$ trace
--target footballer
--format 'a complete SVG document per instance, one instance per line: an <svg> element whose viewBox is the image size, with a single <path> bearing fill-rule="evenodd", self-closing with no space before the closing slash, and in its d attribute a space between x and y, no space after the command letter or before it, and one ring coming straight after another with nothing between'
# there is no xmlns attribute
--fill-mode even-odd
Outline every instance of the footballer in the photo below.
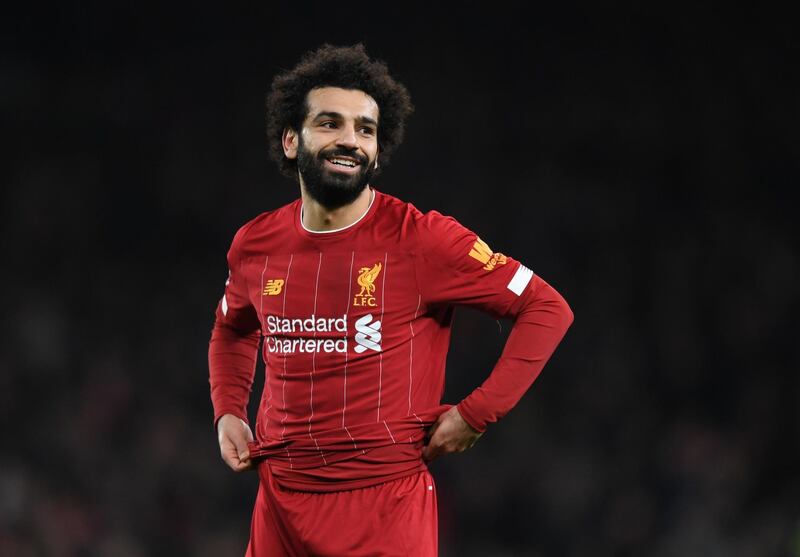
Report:
<svg viewBox="0 0 800 557"><path fill-rule="evenodd" d="M573 314L561 294L515 258L496 252L470 229L437 211L423 212L410 203L376 189L371 181L402 141L404 125L413 108L407 90L390 75L385 64L371 59L361 45L340 48L327 45L305 55L297 66L275 78L266 102L269 151L283 172L298 183L300 195L294 202L261 214L237 230L227 255L229 275L216 314L209 347L210 389L222 460L234 471L257 470L260 482L252 517L247 556L432 556L437 554L437 493L427 465L439 456L468 450L491 424L503 417L532 385L572 322ZM446 361L454 310L462 304L514 322L502 353L482 384L454 406L442 404ZM267 372L253 428L246 412L259 350Z"/></svg>

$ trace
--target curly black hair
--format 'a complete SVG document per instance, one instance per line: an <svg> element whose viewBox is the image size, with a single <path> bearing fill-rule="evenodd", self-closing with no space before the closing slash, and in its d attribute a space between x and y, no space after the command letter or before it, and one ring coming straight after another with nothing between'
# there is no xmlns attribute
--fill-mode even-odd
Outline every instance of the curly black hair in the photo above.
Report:
<svg viewBox="0 0 800 557"><path fill-rule="evenodd" d="M297 179L296 160L285 158L282 145L282 135L286 127L299 131L307 114L307 93L313 89L328 86L362 91L374 99L379 109L378 141L380 167L386 165L392 153L400 144L403 138L405 121L414 109L407 89L389 75L387 66L383 62L370 59L361 43L348 47L338 47L325 44L315 51L307 52L296 67L275 77L266 100L266 122L269 154L285 175Z"/></svg>

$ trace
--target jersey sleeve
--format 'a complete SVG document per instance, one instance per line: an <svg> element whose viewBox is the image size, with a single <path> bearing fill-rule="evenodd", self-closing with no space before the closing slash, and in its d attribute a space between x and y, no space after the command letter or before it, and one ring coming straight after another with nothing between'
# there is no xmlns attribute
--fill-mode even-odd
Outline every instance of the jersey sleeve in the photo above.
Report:
<svg viewBox="0 0 800 557"><path fill-rule="evenodd" d="M247 422L247 407L254 377L260 334L260 323L255 309L250 302L246 280L242 269L239 248L246 231L246 226L237 232L227 256L229 272L223 295L217 305L214 324L209 345L209 379L215 424L225 414L230 413Z"/></svg>
<svg viewBox="0 0 800 557"><path fill-rule="evenodd" d="M447 217L434 210L422 216L417 223L419 242L417 277L423 298L430 304L441 303L472 306L487 312L496 317L513 317L519 304L520 296L529 286L533 278L533 272L511 257L495 252L473 232L451 217Z"/></svg>
<svg viewBox="0 0 800 557"><path fill-rule="evenodd" d="M489 423L497 421L515 406L541 372L573 320L573 314L563 297L546 282L513 258L494 252L473 232L462 226L454 219L431 211L418 222L419 246L417 277L423 297L428 304L446 303L472 306L485 311L496 317L513 318L514 323L501 355L487 379L456 406L462 416L476 431L484 431Z"/></svg>

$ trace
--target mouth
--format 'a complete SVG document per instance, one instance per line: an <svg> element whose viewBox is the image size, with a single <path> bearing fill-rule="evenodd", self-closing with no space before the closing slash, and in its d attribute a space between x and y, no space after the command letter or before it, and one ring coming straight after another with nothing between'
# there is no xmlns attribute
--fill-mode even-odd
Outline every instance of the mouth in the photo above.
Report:
<svg viewBox="0 0 800 557"><path fill-rule="evenodd" d="M352 157L336 155L325 159L325 166L337 172L350 173L354 173L358 172L361 165L359 160Z"/></svg>

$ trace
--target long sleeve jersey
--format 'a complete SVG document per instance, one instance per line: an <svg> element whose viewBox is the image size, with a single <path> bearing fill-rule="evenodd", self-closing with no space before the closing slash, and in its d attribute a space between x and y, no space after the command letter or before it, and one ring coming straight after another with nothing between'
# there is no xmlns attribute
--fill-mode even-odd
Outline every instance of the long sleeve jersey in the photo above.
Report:
<svg viewBox="0 0 800 557"><path fill-rule="evenodd" d="M369 209L357 222L339 230L315 233L302 226L302 200L258 216L237 231L228 254L229 277L217 309L209 350L210 383L215 422L227 412L247 421L247 408L260 343L266 372L251 451L253 459L267 459L272 474L282 487L307 491L331 491L372 485L424 470L421 452L427 428L449 407L441 403L454 306L467 305L515 321L501 356L485 382L458 404L459 413L479 432L506 414L531 386L574 319L568 304L551 286L515 259L493 251L475 233L436 211L425 212L375 189Z"/></svg>

